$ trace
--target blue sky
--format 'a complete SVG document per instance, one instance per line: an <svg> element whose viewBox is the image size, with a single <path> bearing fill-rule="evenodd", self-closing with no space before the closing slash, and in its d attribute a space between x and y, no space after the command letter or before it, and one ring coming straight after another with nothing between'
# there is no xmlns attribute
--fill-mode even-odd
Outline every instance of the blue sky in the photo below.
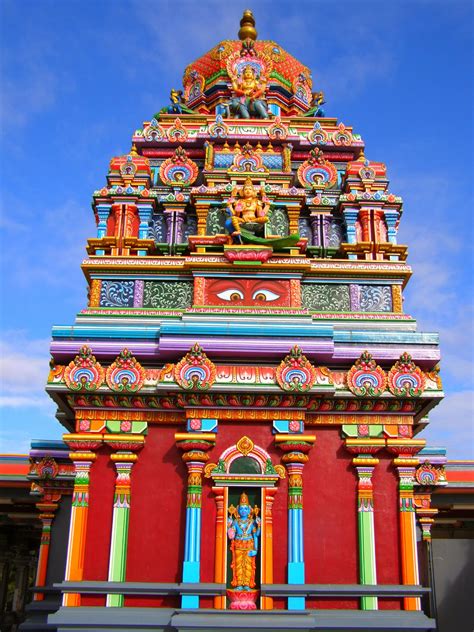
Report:
<svg viewBox="0 0 474 632"><path fill-rule="evenodd" d="M43 391L48 369L50 332L52 324L71 324L86 302L86 286L79 267L88 237L96 236L90 204L92 191L104 184L110 157L128 152L132 132L168 101L169 88L180 86L184 67L220 40L235 38L243 8L253 9L260 38L274 40L312 69L315 88L326 91L326 113L352 126L365 140L367 158L387 163L392 192L403 196L405 205L398 241L409 244L414 275L405 294L405 310L418 319L421 331L440 331L443 360L441 366L447 399L431 414L431 424L423 436L432 444L448 446L450 458L473 458L473 249L472 188L473 6L470 0L345 1L253 2L190 1L58 0L0 1L1 56L1 267L1 338L0 451L26 451L30 438L60 438L61 428L54 418L54 407Z"/></svg>

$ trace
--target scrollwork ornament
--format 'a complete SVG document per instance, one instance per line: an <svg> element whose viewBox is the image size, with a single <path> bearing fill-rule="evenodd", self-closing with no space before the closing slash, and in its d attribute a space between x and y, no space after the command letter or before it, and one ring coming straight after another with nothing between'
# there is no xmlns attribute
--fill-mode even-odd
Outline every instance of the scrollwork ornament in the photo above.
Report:
<svg viewBox="0 0 474 632"><path fill-rule="evenodd" d="M208 390L216 380L216 367L206 355L199 344L195 343L188 354L181 359L176 365L174 369L174 374L175 380L183 389L190 390Z"/></svg>
<svg viewBox="0 0 474 632"><path fill-rule="evenodd" d="M427 462L420 465L416 470L415 477L418 484L425 486L433 486L437 484L439 480L440 476L439 472L434 466Z"/></svg>
<svg viewBox="0 0 474 632"><path fill-rule="evenodd" d="M315 122L313 129L308 135L308 140L311 144L316 145L324 145L329 143L329 136L327 132L321 126L320 122Z"/></svg>
<svg viewBox="0 0 474 632"><path fill-rule="evenodd" d="M411 356L405 351L400 358L390 370L388 374L388 382L389 390L397 397L419 397L425 389L426 383L426 378L423 372L412 360Z"/></svg>
<svg viewBox="0 0 474 632"><path fill-rule="evenodd" d="M324 189L332 187L337 183L337 171L334 165L325 159L323 153L317 149L312 149L307 160L302 163L298 169L297 173L299 181L303 187L316 189Z"/></svg>
<svg viewBox="0 0 474 632"><path fill-rule="evenodd" d="M316 372L314 367L302 353L301 349L296 345L280 364L276 370L276 378L279 385L282 390L289 391L304 392L310 390L314 383L316 378Z"/></svg>
<svg viewBox="0 0 474 632"><path fill-rule="evenodd" d="M387 384L387 377L382 368L378 365L369 352L364 351L359 358L347 373L347 383L349 390L359 397L378 397L384 392Z"/></svg>
<svg viewBox="0 0 474 632"><path fill-rule="evenodd" d="M150 142L163 140L165 133L163 128L158 123L157 119L153 118L149 124L144 128L143 132L143 136L146 141Z"/></svg>
<svg viewBox="0 0 474 632"><path fill-rule="evenodd" d="M64 372L64 381L69 389L75 391L94 391L101 386L104 381L105 375L104 369L92 354L92 350L88 346L83 346L78 354L75 358L66 368Z"/></svg>
<svg viewBox="0 0 474 632"><path fill-rule="evenodd" d="M338 126L337 130L333 133L332 137L333 141L336 146L350 146L352 142L353 138L351 131L341 122Z"/></svg>
<svg viewBox="0 0 474 632"><path fill-rule="evenodd" d="M106 372L106 380L108 385L111 390L119 392L135 392L141 389L145 380L146 372L129 350L124 349L113 363L108 368Z"/></svg>
<svg viewBox="0 0 474 632"><path fill-rule="evenodd" d="M162 182L170 186L189 186L194 183L198 175L198 168L196 163L189 158L183 148L179 146L172 157L165 160L160 167L160 178Z"/></svg>

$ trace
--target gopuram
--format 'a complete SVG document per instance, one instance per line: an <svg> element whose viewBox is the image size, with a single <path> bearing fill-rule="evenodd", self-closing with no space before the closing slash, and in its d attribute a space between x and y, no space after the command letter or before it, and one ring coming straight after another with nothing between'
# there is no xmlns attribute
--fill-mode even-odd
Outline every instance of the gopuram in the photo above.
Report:
<svg viewBox="0 0 474 632"><path fill-rule="evenodd" d="M322 630L432 630L436 624L430 609L428 560L433 510L430 506L430 491L444 483L443 454L427 454L419 434L427 422L427 414L442 398L437 334L417 332L416 321L403 311L403 290L411 274L406 247L396 242L403 200L390 190L385 163L374 161L354 128L329 116L323 93L312 82L310 70L274 41L258 40L253 13L245 10L237 39L223 41L185 68L182 90L172 89L169 103L134 132L129 153L111 159L106 182L92 194L98 234L89 240L82 267L89 287L88 303L72 326L54 326L47 391L56 403L66 445L53 459L39 449L31 474L43 498L46 531L54 520L54 505L73 495L59 610L48 617L57 630L317 629ZM38 585L45 581L50 540L44 539Z"/></svg>

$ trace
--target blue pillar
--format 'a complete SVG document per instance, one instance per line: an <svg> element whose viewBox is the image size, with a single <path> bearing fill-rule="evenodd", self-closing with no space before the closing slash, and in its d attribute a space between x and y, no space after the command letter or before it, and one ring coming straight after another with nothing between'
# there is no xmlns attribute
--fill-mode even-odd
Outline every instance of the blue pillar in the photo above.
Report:
<svg viewBox="0 0 474 632"><path fill-rule="evenodd" d="M399 216L399 212L394 210L385 210L385 220L387 225L387 229L388 241L393 244L397 244L397 235L396 224L398 220Z"/></svg>
<svg viewBox="0 0 474 632"><path fill-rule="evenodd" d="M107 230L107 222L110 212L111 208L111 204L97 204L95 208L97 212L98 217L97 232L97 238L100 239L106 236Z"/></svg>
<svg viewBox="0 0 474 632"><path fill-rule="evenodd" d="M148 234L149 228L152 216L153 206L150 204L146 204L140 203L137 205L140 222L138 232L138 239L148 239ZM138 250L137 253L140 256L146 256L146 250Z"/></svg>
<svg viewBox="0 0 474 632"><path fill-rule="evenodd" d="M302 477L304 460L308 458L305 454L293 453L291 455L297 455L298 459L303 460L303 462L289 462L286 464L289 478L288 489L288 584L305 584L304 544L303 535L303 492L302 487L303 481ZM305 597L301 596L290 596L288 599L288 610L305 610Z"/></svg>
<svg viewBox="0 0 474 632"><path fill-rule="evenodd" d="M179 447L184 450L183 459L186 464L188 472L186 509L185 542L182 582L191 584L200 582L201 519L202 477L205 464L209 458L206 452L215 444L215 434L211 433L176 433L175 438ZM181 608L199 608L199 595L181 595Z"/></svg>
<svg viewBox="0 0 474 632"><path fill-rule="evenodd" d="M201 506L189 506L189 496L194 493L188 488L188 505L186 511L185 553L184 556L182 581L185 583L199 583L200 579L200 551L201 529ZM199 608L199 595L183 595L181 605L184 608ZM198 492L200 503L201 490ZM196 463L188 463L188 465L196 465ZM193 495L197 496L196 491Z"/></svg>
<svg viewBox="0 0 474 632"><path fill-rule="evenodd" d="M343 212L346 224L347 240L348 244L357 244L356 226L356 222L358 217L358 209L344 209ZM349 254L348 257L350 259L355 259L358 257L354 254Z"/></svg>

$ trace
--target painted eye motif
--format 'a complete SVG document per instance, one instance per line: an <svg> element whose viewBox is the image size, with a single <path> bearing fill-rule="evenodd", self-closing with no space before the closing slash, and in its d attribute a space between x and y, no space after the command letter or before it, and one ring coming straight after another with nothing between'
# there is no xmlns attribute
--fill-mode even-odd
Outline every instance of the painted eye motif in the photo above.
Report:
<svg viewBox="0 0 474 632"><path fill-rule="evenodd" d="M228 289L226 290L221 292L216 295L222 300L235 302L236 301L242 300L244 297L243 293L240 290L236 289Z"/></svg>
<svg viewBox="0 0 474 632"><path fill-rule="evenodd" d="M277 294L269 290L265 289L261 289L259 290L254 292L254 293L252 297L253 300L262 301L273 301L281 297Z"/></svg>

